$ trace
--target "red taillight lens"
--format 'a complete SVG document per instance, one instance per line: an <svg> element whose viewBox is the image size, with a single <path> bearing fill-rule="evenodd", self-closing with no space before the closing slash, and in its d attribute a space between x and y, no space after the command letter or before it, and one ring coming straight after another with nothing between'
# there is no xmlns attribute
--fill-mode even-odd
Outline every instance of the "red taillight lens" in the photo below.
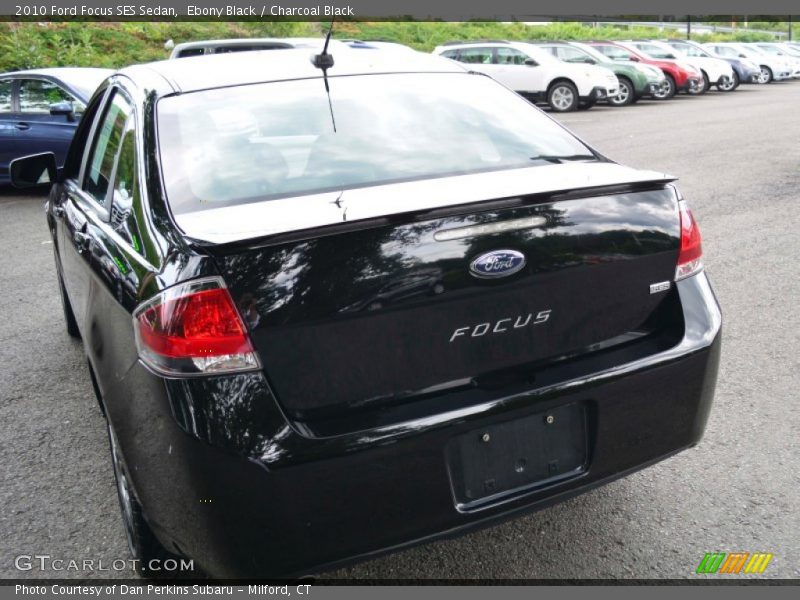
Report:
<svg viewBox="0 0 800 600"><path fill-rule="evenodd" d="M134 327L140 359L157 372L174 375L194 375L208 373L235 372L256 369L259 364L245 327L226 288L220 279L214 278L191 282L168 289L142 305L134 313Z"/></svg>
<svg viewBox="0 0 800 600"><path fill-rule="evenodd" d="M702 270L703 266L702 261L702 253L701 236L698 225L694 219L692 214L685 201L681 200L679 206L681 236L680 241L680 250L677 262L675 281L688 277L697 273Z"/></svg>

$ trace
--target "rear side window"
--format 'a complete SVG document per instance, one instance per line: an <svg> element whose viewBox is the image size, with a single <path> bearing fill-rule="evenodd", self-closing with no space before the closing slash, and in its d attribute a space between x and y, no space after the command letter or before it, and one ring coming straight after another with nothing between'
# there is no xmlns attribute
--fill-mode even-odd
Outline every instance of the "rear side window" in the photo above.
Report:
<svg viewBox="0 0 800 600"><path fill-rule="evenodd" d="M243 52L289 48L291 48L291 44L271 43L266 44L248 45L237 45L219 46L215 48L214 53L218 54L222 53Z"/></svg>
<svg viewBox="0 0 800 600"><path fill-rule="evenodd" d="M51 104L62 102L71 102L76 113L82 113L85 106L66 91L54 83L47 81L32 79L22 79L19 83L19 98L20 112L32 114L49 114Z"/></svg>
<svg viewBox="0 0 800 600"><path fill-rule="evenodd" d="M519 96L486 77L467 73L433 73L329 77L330 97L321 78L214 89L166 97L158 102L158 123L161 163L169 202L174 214L249 202L420 179L459 175L484 171L542 166L541 156L592 155L591 150Z"/></svg>
<svg viewBox="0 0 800 600"><path fill-rule="evenodd" d="M511 48L501 48L496 48L497 58L497 63L500 64L523 65L528 58L528 56L518 50Z"/></svg>
<svg viewBox="0 0 800 600"><path fill-rule="evenodd" d="M733 57L737 57L737 52L732 48L723 46L715 47L715 51L722 56Z"/></svg>
<svg viewBox="0 0 800 600"><path fill-rule="evenodd" d="M700 49L693 46L684 46L680 45L682 46L678 46L678 49L682 51L691 57L705 57L708 55L704 51Z"/></svg>
<svg viewBox="0 0 800 600"><path fill-rule="evenodd" d="M11 103L12 98L11 95L11 80L6 80L4 81L0 81L0 113L5 112L9 112L12 110Z"/></svg>
<svg viewBox="0 0 800 600"><path fill-rule="evenodd" d="M458 58L460 62L471 64L491 64L493 60L493 48L463 48L459 51Z"/></svg>
<svg viewBox="0 0 800 600"><path fill-rule="evenodd" d="M199 48L188 48L180 51L177 57L189 57L204 55L205 49L201 47Z"/></svg>
<svg viewBox="0 0 800 600"><path fill-rule="evenodd" d="M556 51L556 55L559 59L567 62L584 63L588 62L589 58L585 53L577 49L570 47L557 47Z"/></svg>
<svg viewBox="0 0 800 600"><path fill-rule="evenodd" d="M619 47L607 45L595 46L598 51L615 60L630 60L631 54L623 49Z"/></svg>
<svg viewBox="0 0 800 600"><path fill-rule="evenodd" d="M636 47L643 52L654 58L661 59L668 59L672 56L674 59L674 54L658 46L651 44L636 44Z"/></svg>
<svg viewBox="0 0 800 600"><path fill-rule="evenodd" d="M105 207L107 199L112 171L127 120L132 111L131 105L118 91L113 97L107 108L105 113L95 132L84 181L84 190L94 198L100 205Z"/></svg>

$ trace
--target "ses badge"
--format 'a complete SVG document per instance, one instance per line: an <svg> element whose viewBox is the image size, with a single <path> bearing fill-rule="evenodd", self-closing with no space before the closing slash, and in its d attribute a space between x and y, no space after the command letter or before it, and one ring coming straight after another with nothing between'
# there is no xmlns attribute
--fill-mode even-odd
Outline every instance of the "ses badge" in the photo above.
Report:
<svg viewBox="0 0 800 600"><path fill-rule="evenodd" d="M526 257L520 252L508 249L502 249L482 254L472 261L469 268L472 275L479 278L490 279L506 277L518 272L526 265Z"/></svg>

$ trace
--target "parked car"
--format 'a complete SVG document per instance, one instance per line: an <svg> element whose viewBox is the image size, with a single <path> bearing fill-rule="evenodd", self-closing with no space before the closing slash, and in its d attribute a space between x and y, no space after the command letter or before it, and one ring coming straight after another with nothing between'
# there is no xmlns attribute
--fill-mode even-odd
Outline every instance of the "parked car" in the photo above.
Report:
<svg viewBox="0 0 800 600"><path fill-rule="evenodd" d="M666 43L690 57L700 58L705 57L717 58L726 61L731 65L733 72L731 80L718 83L717 86L720 91L731 91L736 89L742 82L747 83L758 83L761 73L760 66L756 63L746 58L741 58L737 56L723 56L715 54L709 49L696 42L686 40L671 39L666 41Z"/></svg>
<svg viewBox="0 0 800 600"><path fill-rule="evenodd" d="M355 49L376 49L392 51L412 52L416 52L415 49L399 43L382 40L369 40L347 39L340 39L339 41L346 44Z"/></svg>
<svg viewBox="0 0 800 600"><path fill-rule="evenodd" d="M632 62L616 62L585 43L571 42L553 42L541 43L539 46L564 62L575 63L596 64L609 69L616 75L619 82L619 93L615 96L609 96L606 101L613 106L624 106L635 102L644 97L655 97L660 88L664 85L665 78L663 72L658 68Z"/></svg>
<svg viewBox="0 0 800 600"><path fill-rule="evenodd" d="M498 41L481 42L453 42L435 48L433 53L467 64L470 69L486 74L533 102L546 102L554 112L563 112L590 108L599 100L617 96L619 82L611 70L597 65L564 63L542 49L530 43Z"/></svg>
<svg viewBox="0 0 800 600"><path fill-rule="evenodd" d="M702 436L712 401L721 344L721 314L703 267L700 231L670 175L618 166L508 88L458 63L421 53L367 52L343 47L330 56L310 57L307 50L274 50L275 61L253 52L131 66L106 80L87 107L62 172L50 153L19 159L10 165L15 186L54 181L46 208L68 333L82 338L92 382L106 420L128 545L142 566L168 553L186 556L213 578L296 576L442 536L459 534L569 498L694 446ZM409 286L416 274L426 274L425 293L393 294L390 303L364 311L344 311L397 281Z"/></svg>
<svg viewBox="0 0 800 600"><path fill-rule="evenodd" d="M695 90L702 84L702 75L699 70L687 63L665 59L657 59L631 45L620 42L603 42L590 42L593 47L613 60L620 61L631 61L651 65L659 68L664 72L666 84L657 92L656 96L661 99L672 98L678 91Z"/></svg>
<svg viewBox="0 0 800 600"><path fill-rule="evenodd" d="M703 45L703 46L724 57L733 57L741 59L748 59L758 64L761 71L759 79L759 83L769 83L786 79L791 78L791 69L781 57L761 52L744 44L724 42L711 42Z"/></svg>
<svg viewBox="0 0 800 600"><path fill-rule="evenodd" d="M224 53L257 51L296 48L318 48L324 44L324 38L237 38L186 42L175 45L171 50L170 59L182 58ZM335 39L331 41L336 45Z"/></svg>
<svg viewBox="0 0 800 600"><path fill-rule="evenodd" d="M800 78L800 53L796 54L777 43L756 42L747 45L762 53L771 55L781 57L786 64L791 68L791 76L794 78Z"/></svg>
<svg viewBox="0 0 800 600"><path fill-rule="evenodd" d="M0 184L7 184L9 179L8 168L11 160L24 155L49 151L54 152L58 166L62 165L68 148L87 101L96 88L112 71L105 69L81 68L52 68L0 73Z"/></svg>
<svg viewBox="0 0 800 600"><path fill-rule="evenodd" d="M800 47L799 45L787 42L774 43L786 53L794 57L800 57Z"/></svg>
<svg viewBox="0 0 800 600"><path fill-rule="evenodd" d="M729 91L733 89L731 86L733 81L733 68L728 62L721 59L702 55L698 51L691 56L679 49L661 41L634 41L630 43L640 50L655 58L674 60L689 64L701 72L703 80L701 84L689 90L693 94L704 94L709 90L712 84L720 89L725 88Z"/></svg>

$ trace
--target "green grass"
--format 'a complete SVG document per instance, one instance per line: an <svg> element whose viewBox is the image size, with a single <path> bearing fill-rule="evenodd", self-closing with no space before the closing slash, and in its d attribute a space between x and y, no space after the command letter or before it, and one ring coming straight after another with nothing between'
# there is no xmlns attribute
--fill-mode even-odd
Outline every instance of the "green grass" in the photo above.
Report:
<svg viewBox="0 0 800 600"><path fill-rule="evenodd" d="M18 23L0 22L0 71L51 66L75 66L118 67L166 58L165 41L172 38L176 43L188 41L220 38L245 37L321 36L328 24L283 21L269 22L213 22L184 21L180 22L78 22ZM437 45L450 40L491 39L523 40L659 38L679 33L632 25L627 27L597 26L584 23L568 22L534 26L516 23L478 22L391 22L341 22L336 24L334 37L395 41L423 51L430 51ZM770 37L743 31L734 35L710 34L693 36L699 41L720 40L753 41Z"/></svg>

